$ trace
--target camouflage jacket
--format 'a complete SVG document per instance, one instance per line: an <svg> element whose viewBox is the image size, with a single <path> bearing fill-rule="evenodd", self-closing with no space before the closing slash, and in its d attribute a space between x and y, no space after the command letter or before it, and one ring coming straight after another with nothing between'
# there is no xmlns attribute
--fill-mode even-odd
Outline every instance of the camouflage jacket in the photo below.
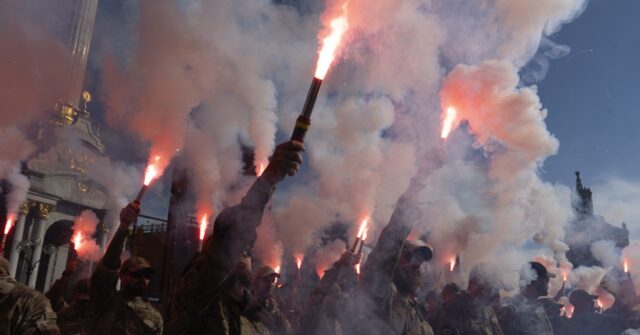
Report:
<svg viewBox="0 0 640 335"><path fill-rule="evenodd" d="M220 297L225 282L233 269L243 256L247 255L256 238L256 229L260 223L266 206L271 197L273 190L264 180L258 178L238 205L224 209L216 219L213 234L207 241L202 251L192 259L176 286L170 305L170 312L167 330L167 334L239 334L240 329L248 329L243 334L262 334L264 330L249 321L241 312L242 308L236 306Z"/></svg>
<svg viewBox="0 0 640 335"><path fill-rule="evenodd" d="M393 282L393 274L404 244L414 224L421 219L421 210L406 194L400 197L388 224L382 231L376 246L368 257L362 271L361 286L365 299L371 299L370 303L364 303L372 311L363 311L364 323L369 317L365 316L372 312L381 322L375 326L376 322L371 322L372 328L366 331L372 331L376 334L430 335L434 333L425 318L417 302L412 298L399 294Z"/></svg>
<svg viewBox="0 0 640 335"><path fill-rule="evenodd" d="M259 319L261 323L265 324L272 334L277 335L291 335L293 332L290 322L284 314L280 309L275 299L269 299L263 303L258 305L259 310L261 310L260 319Z"/></svg>
<svg viewBox="0 0 640 335"><path fill-rule="evenodd" d="M68 274L63 272L62 276L54 282L54 284L50 287L49 291L44 294L49 300L53 309L56 313L69 306L65 299L65 293L68 283Z"/></svg>
<svg viewBox="0 0 640 335"><path fill-rule="evenodd" d="M349 316L352 315L350 294L352 293L357 284L357 275L354 269L346 264L342 264L336 261L330 269L325 272L320 282L310 294L304 306L300 319L300 325L297 334L333 335L346 333L350 333L351 323Z"/></svg>
<svg viewBox="0 0 640 335"><path fill-rule="evenodd" d="M57 323L60 329L62 335L89 334L89 330L92 322L91 311L80 309L73 305L72 305L63 309L56 314L58 318Z"/></svg>
<svg viewBox="0 0 640 335"><path fill-rule="evenodd" d="M492 307L471 299L468 294L464 293L459 296L450 307L444 310L438 325L438 334L447 335L503 335L496 313Z"/></svg>
<svg viewBox="0 0 640 335"><path fill-rule="evenodd" d="M60 334L59 330L56 324L56 315L53 311L47 298L40 293L22 284L16 282L13 278L7 277L0 277L0 334L4 334L8 335L13 334L23 335L38 334Z"/></svg>
<svg viewBox="0 0 640 335"><path fill-rule="evenodd" d="M498 312L498 316L501 327L505 335L553 335L554 333L548 317L542 305L536 300L531 300L520 294L508 300L506 305L501 308Z"/></svg>
<svg viewBox="0 0 640 335"><path fill-rule="evenodd" d="M91 278L90 300L93 307L94 319L89 333L94 334L162 334L163 328L163 320L157 309L142 297L129 298L115 288L119 278L120 254L127 236L127 232L117 231L112 240L103 258L98 264ZM106 264L116 264L115 268L111 266Z"/></svg>

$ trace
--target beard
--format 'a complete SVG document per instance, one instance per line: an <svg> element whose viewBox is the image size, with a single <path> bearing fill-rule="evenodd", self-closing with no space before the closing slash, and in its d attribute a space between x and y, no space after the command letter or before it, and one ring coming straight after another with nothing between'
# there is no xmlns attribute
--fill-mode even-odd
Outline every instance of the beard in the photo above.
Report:
<svg viewBox="0 0 640 335"><path fill-rule="evenodd" d="M399 291L405 294L409 294L413 295L422 284L422 275L419 269L414 269L410 267L399 267L394 274L394 283Z"/></svg>

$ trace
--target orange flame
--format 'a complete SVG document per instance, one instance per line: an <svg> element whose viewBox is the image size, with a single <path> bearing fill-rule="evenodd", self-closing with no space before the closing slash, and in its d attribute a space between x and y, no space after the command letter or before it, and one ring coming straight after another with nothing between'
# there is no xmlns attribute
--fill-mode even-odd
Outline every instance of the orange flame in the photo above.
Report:
<svg viewBox="0 0 640 335"><path fill-rule="evenodd" d="M79 231L78 231L73 238L74 250L77 251L79 250L82 242L82 233Z"/></svg>
<svg viewBox="0 0 640 335"><path fill-rule="evenodd" d="M599 297L596 301L596 303L598 307L600 310L601 312L603 309L603 304L601 300L600 299Z"/></svg>
<svg viewBox="0 0 640 335"><path fill-rule="evenodd" d="M453 272L455 268L456 264L456 258L454 258L450 260L450 271Z"/></svg>
<svg viewBox="0 0 640 335"><path fill-rule="evenodd" d="M297 269L300 270L301 268L302 263L304 256L305 255L297 254L293 257L295 257Z"/></svg>
<svg viewBox="0 0 640 335"><path fill-rule="evenodd" d="M6 237L10 231L12 227L15 220L15 214L11 213L9 213L7 217L5 226L4 230L4 234Z"/></svg>
<svg viewBox="0 0 640 335"><path fill-rule="evenodd" d="M159 176L160 172L160 164L161 156L157 155L153 157L153 162L149 162L149 163L145 171L144 182L144 186L149 186L151 182L157 178Z"/></svg>
<svg viewBox="0 0 640 335"><path fill-rule="evenodd" d="M362 221L358 231L357 236L358 238L362 238L363 235L367 229L368 222L368 218L364 218Z"/></svg>
<svg viewBox="0 0 640 335"><path fill-rule="evenodd" d="M364 231L361 238L361 239L364 244L364 241L366 241L368 234L368 232L369 228L367 227Z"/></svg>
<svg viewBox="0 0 640 335"><path fill-rule="evenodd" d="M208 221L208 214L205 213L201 218L199 228L199 238L201 241L204 240L205 235L206 233Z"/></svg>
<svg viewBox="0 0 640 335"><path fill-rule="evenodd" d="M566 282L568 278L568 273L563 271L562 273L563 277L563 281Z"/></svg>
<svg viewBox="0 0 640 335"><path fill-rule="evenodd" d="M567 306L563 307L563 311L564 311L567 318L572 318L574 310L575 309L573 305L569 304Z"/></svg>
<svg viewBox="0 0 640 335"><path fill-rule="evenodd" d="M446 110L446 115L444 120L443 123L441 135L441 138L446 139L451 131L456 120L457 116L457 110L453 107L449 106Z"/></svg>
<svg viewBox="0 0 640 335"><path fill-rule="evenodd" d="M257 163L255 169L256 176L260 177L264 172L266 168L266 164L262 163Z"/></svg>
<svg viewBox="0 0 640 335"><path fill-rule="evenodd" d="M319 52L319 56L315 73L315 77L322 80L325 76L335 58L337 50L344 34L348 28L347 5L349 1L347 0L341 7L341 14L330 21L330 31L328 35L322 39L322 46Z"/></svg>
<svg viewBox="0 0 640 335"><path fill-rule="evenodd" d="M624 260L623 264L624 270L625 273L629 273L629 265L627 260Z"/></svg>
<svg viewBox="0 0 640 335"><path fill-rule="evenodd" d="M279 264L275 266L274 270L276 273L280 273L281 265Z"/></svg>
<svg viewBox="0 0 640 335"><path fill-rule="evenodd" d="M355 269L357 274L360 275L361 269L361 263L359 263L355 265Z"/></svg>

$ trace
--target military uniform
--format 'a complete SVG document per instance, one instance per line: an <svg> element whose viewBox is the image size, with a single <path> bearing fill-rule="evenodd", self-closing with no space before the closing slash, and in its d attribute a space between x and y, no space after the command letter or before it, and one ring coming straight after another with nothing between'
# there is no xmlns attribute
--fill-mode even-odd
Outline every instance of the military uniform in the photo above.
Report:
<svg viewBox="0 0 640 335"><path fill-rule="evenodd" d="M536 300L529 299L521 294L519 294L508 300L506 305L501 308L498 312L498 316L501 327L505 335L553 335L554 333L549 319L541 303Z"/></svg>
<svg viewBox="0 0 640 335"><path fill-rule="evenodd" d="M95 335L104 334L162 334L163 328L162 317L155 307L142 297L128 297L121 291L117 291L116 286L120 272L120 257L128 232L119 229L114 236L104 256L98 264L91 278L90 298L95 317L90 332ZM138 257L132 257L125 262L128 271L136 271L140 268L148 266L145 260Z"/></svg>
<svg viewBox="0 0 640 335"><path fill-rule="evenodd" d="M330 269L326 271L320 282L310 294L303 309L300 320L300 326L297 333L301 335L311 334L322 335L332 335L347 334L351 333L351 323L349 319L353 314L351 310L346 310L351 307L351 298L350 296L357 285L357 275L355 270L352 265L353 261L349 258L356 256L348 255L344 255L341 259L332 265Z"/></svg>
<svg viewBox="0 0 640 335"><path fill-rule="evenodd" d="M92 320L90 315L90 310L78 308L74 305L67 307L57 313L57 322L62 335L89 334L89 328L91 325Z"/></svg>
<svg viewBox="0 0 640 335"><path fill-rule="evenodd" d="M223 210L215 221L213 235L208 239L202 252L191 261L177 285L173 295L167 329L167 334L219 334L223 335L246 334L271 334L266 326L260 322L256 315L247 314L247 307L251 305L250 299L251 293L246 291L240 300L228 297L224 288L234 269L243 257L247 256L256 238L256 229L260 224L264 210L274 190L264 179L258 178L238 205Z"/></svg>
<svg viewBox="0 0 640 335"><path fill-rule="evenodd" d="M447 335L503 335L496 313L491 306L479 302L472 298L465 292L456 297L452 304L447 308L444 311L438 327L438 334Z"/></svg>
<svg viewBox="0 0 640 335"><path fill-rule="evenodd" d="M52 309L47 298L39 292L17 282L9 276L9 265L5 258L0 256L0 334L7 335L15 334L19 335L42 334L61 334L56 324L56 314Z"/></svg>
<svg viewBox="0 0 640 335"><path fill-rule="evenodd" d="M73 290L73 300L70 305L57 312L58 320L58 325L63 335L88 334L93 320L92 315L92 310L90 302L90 283L89 279L82 279L75 284Z"/></svg>
<svg viewBox="0 0 640 335"><path fill-rule="evenodd" d="M377 243L363 267L361 282L363 298L371 300L364 303L366 309L361 312L361 322L356 323L358 327L364 327L357 332L380 334L427 335L432 335L433 331L420 310L420 306L414 298L401 295L393 282L393 278L397 263L405 247L417 248L406 241L413 225L421 219L421 212L418 206L407 195L403 195L398 201L388 224L383 230Z"/></svg>

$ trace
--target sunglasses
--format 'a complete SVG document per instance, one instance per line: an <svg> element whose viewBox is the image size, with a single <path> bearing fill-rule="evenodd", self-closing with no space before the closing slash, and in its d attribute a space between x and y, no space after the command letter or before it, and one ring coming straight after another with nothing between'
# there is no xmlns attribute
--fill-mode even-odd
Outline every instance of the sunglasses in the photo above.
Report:
<svg viewBox="0 0 640 335"><path fill-rule="evenodd" d="M128 275L134 278L139 279L143 277L147 279L151 279L152 275L152 273L147 270L141 270L139 271L128 273Z"/></svg>

